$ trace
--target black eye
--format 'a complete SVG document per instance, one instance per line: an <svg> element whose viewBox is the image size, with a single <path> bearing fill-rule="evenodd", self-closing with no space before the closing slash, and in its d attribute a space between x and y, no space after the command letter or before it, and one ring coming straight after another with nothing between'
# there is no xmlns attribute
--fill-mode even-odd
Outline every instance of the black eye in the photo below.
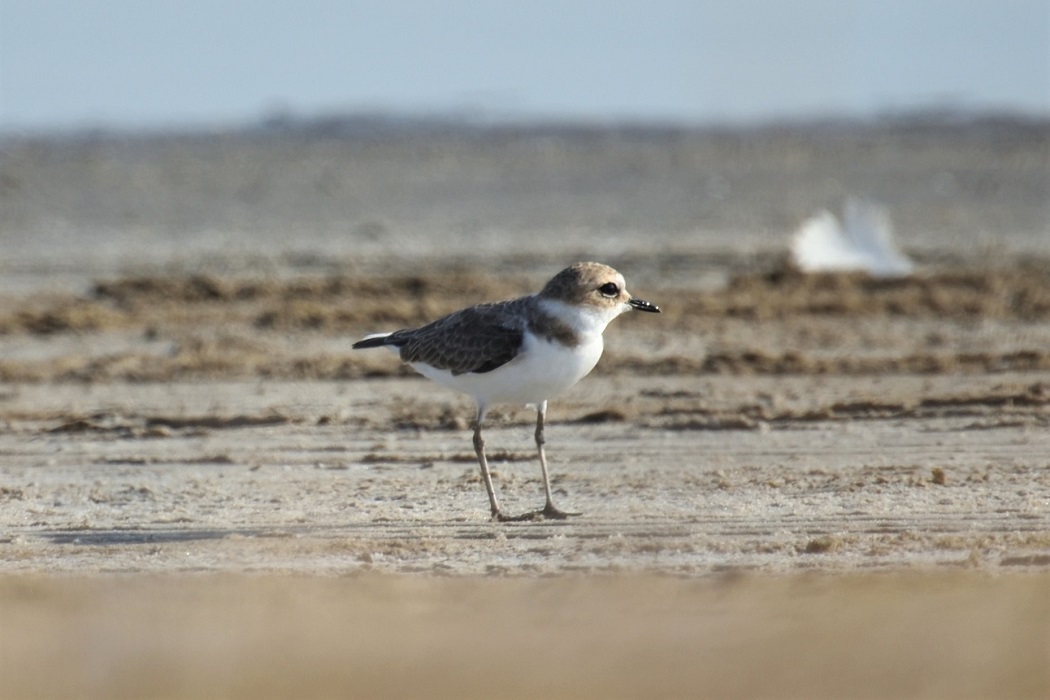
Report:
<svg viewBox="0 0 1050 700"><path fill-rule="evenodd" d="M617 296L619 292L619 288L617 284L612 282L610 282L601 286L598 291L604 296L609 297L613 297Z"/></svg>

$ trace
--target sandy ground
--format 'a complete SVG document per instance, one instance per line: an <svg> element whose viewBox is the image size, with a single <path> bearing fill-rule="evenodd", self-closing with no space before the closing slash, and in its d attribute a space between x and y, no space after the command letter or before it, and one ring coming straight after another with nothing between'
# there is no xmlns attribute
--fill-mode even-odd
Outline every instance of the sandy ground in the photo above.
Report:
<svg viewBox="0 0 1050 700"><path fill-rule="evenodd" d="M547 574L613 572L704 574L730 570L780 572L956 567L989 571L1050 569L1050 434L1045 425L1050 404L1050 373L985 377L770 378L694 380L687 392L680 377L593 378L551 409L548 445L557 496L566 508L585 513L567 522L492 524L464 419L471 405L418 380L386 379L336 383L215 383L83 386L19 386L4 404L19 417L0 439L4 462L5 570L36 573L256 571L315 573ZM499 492L510 512L524 512L543 505L529 410L497 414L487 434ZM794 397L768 399L779 409L755 409L754 395Z"/></svg>
<svg viewBox="0 0 1050 700"><path fill-rule="evenodd" d="M0 671L10 697L565 696L622 697L1046 697L1050 689L1050 152L1046 126L996 123L945 127L769 130L754 132L398 132L342 131L119 140L85 139L8 142L0 159L0 193L5 211L0 302ZM547 445L558 504L584 514L567 520L492 524L469 439L470 402L415 378L388 353L349 353L349 342L368 332L421 323L463 305L531 292L567 262L590 257L623 270L633 292L664 307L663 315L630 314L613 323L598 370L550 406ZM788 231L817 207L856 192L887 201L920 271L912 280L881 281L854 275L801 276L783 263ZM543 504L528 409L495 410L485 436L504 506L523 513Z"/></svg>

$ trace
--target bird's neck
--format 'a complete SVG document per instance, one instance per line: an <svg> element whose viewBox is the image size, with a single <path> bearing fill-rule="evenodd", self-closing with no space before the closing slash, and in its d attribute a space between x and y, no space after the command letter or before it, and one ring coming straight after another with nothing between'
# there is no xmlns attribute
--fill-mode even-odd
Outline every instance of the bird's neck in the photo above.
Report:
<svg viewBox="0 0 1050 700"><path fill-rule="evenodd" d="M540 296L536 298L536 307L541 314L548 316L559 324L569 329L583 342L592 339L596 336L600 337L611 320L618 314L610 313L610 309L600 309L596 307L571 304L555 299Z"/></svg>

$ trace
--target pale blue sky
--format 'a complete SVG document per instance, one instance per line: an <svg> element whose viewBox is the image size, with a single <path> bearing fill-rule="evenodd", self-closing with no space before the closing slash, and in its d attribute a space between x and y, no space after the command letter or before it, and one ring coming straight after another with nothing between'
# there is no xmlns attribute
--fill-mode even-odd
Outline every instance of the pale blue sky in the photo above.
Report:
<svg viewBox="0 0 1050 700"><path fill-rule="evenodd" d="M199 0L0 0L0 129L237 125L280 109L302 116L364 110L419 113L475 113L496 118L559 117L600 120L649 119L696 123L820 116L863 116L916 108L1008 109L1050 116L1050 0L536 0L513 2L475 0L293 1Z"/></svg>

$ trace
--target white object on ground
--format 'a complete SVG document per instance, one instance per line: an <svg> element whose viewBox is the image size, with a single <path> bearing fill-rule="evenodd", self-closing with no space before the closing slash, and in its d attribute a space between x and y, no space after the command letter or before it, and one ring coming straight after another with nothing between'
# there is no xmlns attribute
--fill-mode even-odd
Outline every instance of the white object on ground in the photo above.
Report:
<svg viewBox="0 0 1050 700"><path fill-rule="evenodd" d="M865 271L877 277L896 277L909 275L914 269L914 263L898 249L893 238L892 224L886 208L870 202L850 198L844 205L844 225L829 211L823 210L803 223L793 235L791 253L793 261L803 272Z"/></svg>

